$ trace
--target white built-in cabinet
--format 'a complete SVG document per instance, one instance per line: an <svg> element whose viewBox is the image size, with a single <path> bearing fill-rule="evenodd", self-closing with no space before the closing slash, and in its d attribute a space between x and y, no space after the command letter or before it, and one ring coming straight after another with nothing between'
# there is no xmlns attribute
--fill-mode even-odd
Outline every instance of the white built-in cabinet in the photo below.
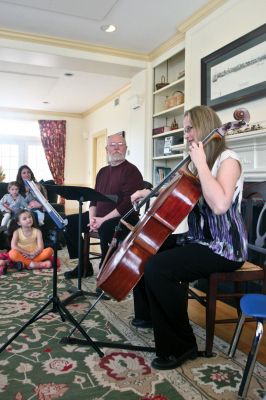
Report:
<svg viewBox="0 0 266 400"><path fill-rule="evenodd" d="M158 184L168 172L175 167L178 162L183 158L184 145L183 138L183 118L184 108L185 86L185 50L183 50L157 65L153 69L153 125L152 137L153 145L152 163L153 167L153 183ZM170 149L172 145L175 145L175 150ZM162 84L161 87L158 88L158 84ZM175 122L178 126L173 126ZM163 83L169 83L164 86Z"/></svg>
<svg viewBox="0 0 266 400"><path fill-rule="evenodd" d="M153 108L152 123L153 129L152 134L153 150L152 157L153 179L153 184L156 185L185 157L185 150L183 128L184 99L176 105L171 103L174 96L181 92L185 95L185 49L181 51L153 67ZM227 136L227 145L238 153L242 164L246 181L257 181L266 180L266 133L265 124L259 128L243 129L243 132L235 133ZM174 121L178 124L178 128L170 129ZM169 84L159 87L155 85L165 82Z"/></svg>

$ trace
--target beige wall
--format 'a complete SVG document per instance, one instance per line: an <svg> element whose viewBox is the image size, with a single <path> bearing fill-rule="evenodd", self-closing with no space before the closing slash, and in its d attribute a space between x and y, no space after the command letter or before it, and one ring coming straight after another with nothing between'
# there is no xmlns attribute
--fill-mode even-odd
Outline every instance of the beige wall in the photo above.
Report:
<svg viewBox="0 0 266 400"><path fill-rule="evenodd" d="M200 60L218 49L228 44L265 23L266 7L266 0L229 0L225 5L217 10L211 15L187 32L185 44L186 48L186 103L188 107L200 104ZM264 98L250 103L243 104L250 112L252 121L257 121L265 120L265 108L266 102ZM224 122L232 120L233 112L236 107L219 111L219 115Z"/></svg>
<svg viewBox="0 0 266 400"><path fill-rule="evenodd" d="M90 185L92 181L91 171L92 147L92 138L100 131L106 129L108 135L125 130L128 149L127 159L138 167L143 174L145 167L145 161L150 158L145 157L146 142L149 137L147 134L146 123L147 122L146 113L147 101L146 96L151 92L146 88L147 80L147 71L140 72L132 79L131 86L123 93L119 97L119 105L115 106L113 100L86 117L84 123L85 131L89 134L87 145L88 162L86 166L87 174L87 179ZM135 96L138 96L139 102L139 107L135 109Z"/></svg>
<svg viewBox="0 0 266 400"><path fill-rule="evenodd" d="M86 182L91 186L93 181L92 172L92 155L93 147L92 145L93 137L98 135L98 133L106 129L107 131L107 135L122 131L128 131L128 122L129 118L128 114L127 99L128 94L125 92L119 96L119 103L116 107L113 100L86 117L84 120L84 130L88 136L86 140L86 168L85 166Z"/></svg>

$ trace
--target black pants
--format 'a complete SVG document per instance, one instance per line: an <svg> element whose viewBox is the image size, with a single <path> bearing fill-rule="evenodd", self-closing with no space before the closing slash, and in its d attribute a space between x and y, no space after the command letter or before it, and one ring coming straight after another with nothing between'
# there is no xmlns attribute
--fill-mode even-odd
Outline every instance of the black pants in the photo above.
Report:
<svg viewBox="0 0 266 400"><path fill-rule="evenodd" d="M168 247L167 240L162 251L151 257L146 264L144 270L144 276L139 283L134 289L134 295L135 317L141 319L152 320L153 322L156 352L158 356L163 356L174 355L179 356L189 349L196 346L196 340L188 318L187 307L188 298L187 287L187 283L202 278L206 278L213 272L223 272L236 270L242 266L243 262L238 262L230 261L213 253L208 247L192 243L163 250Z"/></svg>
<svg viewBox="0 0 266 400"><path fill-rule="evenodd" d="M120 217L116 217L108 220L103 223L99 229L98 232L100 239L101 247L101 251L102 255L99 267L100 268L103 262L109 248L109 246L114 236L116 227L117 227L120 221ZM128 231L124 226L121 226L120 229L117 234L117 242L123 240L126 235L127 235Z"/></svg>
<svg viewBox="0 0 266 400"><path fill-rule="evenodd" d="M67 217L68 221L66 228L65 235L66 243L68 250L70 259L78 258L79 254L78 244L79 234L79 214L74 214ZM100 267L102 263L108 250L110 244L114 235L116 226L120 223L120 217L115 217L104 222L99 229L98 233L100 238L102 258L101 257ZM82 213L81 228L81 232L87 232L89 228L87 225L89 224L89 212L84 212L86 213ZM117 234L118 242L124 239L128 232L127 228L123 224ZM132 225L136 224L137 220L136 218L127 219ZM81 237L82 246L83 250L83 239Z"/></svg>
<svg viewBox="0 0 266 400"><path fill-rule="evenodd" d="M78 242L79 240L79 214L72 214L67 217L68 223L66 227L65 234L64 232L67 247L68 249L70 259L73 259L78 258L79 254ZM87 226L89 223L89 212L86 212L81 214L81 233L87 232L89 228ZM83 240L81 236L82 246L83 249Z"/></svg>

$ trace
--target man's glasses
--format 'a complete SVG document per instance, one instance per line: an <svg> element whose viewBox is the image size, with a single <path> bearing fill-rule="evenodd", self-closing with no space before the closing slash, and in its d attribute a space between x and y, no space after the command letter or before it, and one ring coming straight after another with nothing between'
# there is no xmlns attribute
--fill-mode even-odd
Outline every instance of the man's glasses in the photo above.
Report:
<svg viewBox="0 0 266 400"><path fill-rule="evenodd" d="M125 145L125 143L123 142L112 142L107 145L110 147L114 147L118 146L121 147Z"/></svg>
<svg viewBox="0 0 266 400"><path fill-rule="evenodd" d="M193 128L193 126L187 126L185 127L184 128L184 133L190 133L190 132Z"/></svg>

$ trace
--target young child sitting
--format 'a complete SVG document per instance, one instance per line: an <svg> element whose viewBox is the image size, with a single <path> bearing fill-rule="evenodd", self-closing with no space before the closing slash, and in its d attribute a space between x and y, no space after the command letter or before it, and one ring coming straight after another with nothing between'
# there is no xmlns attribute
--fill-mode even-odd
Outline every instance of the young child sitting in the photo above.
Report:
<svg viewBox="0 0 266 400"><path fill-rule="evenodd" d="M19 210L27 207L27 203L24 197L20 194L19 193L19 185L17 182L13 181L8 184L8 193L4 195L0 201L0 209L3 214L3 219L2 217L0 232L5 231L7 230L8 226L9 223L11 219Z"/></svg>
<svg viewBox="0 0 266 400"><path fill-rule="evenodd" d="M50 247L44 249L44 245L41 231L33 226L34 222L33 217L30 211L26 210L20 210L16 216L16 221L19 228L14 231L11 242L11 249L9 252L9 256L12 261L17 262L23 262L25 269L38 269L51 268L52 264L53 253L53 249Z"/></svg>

